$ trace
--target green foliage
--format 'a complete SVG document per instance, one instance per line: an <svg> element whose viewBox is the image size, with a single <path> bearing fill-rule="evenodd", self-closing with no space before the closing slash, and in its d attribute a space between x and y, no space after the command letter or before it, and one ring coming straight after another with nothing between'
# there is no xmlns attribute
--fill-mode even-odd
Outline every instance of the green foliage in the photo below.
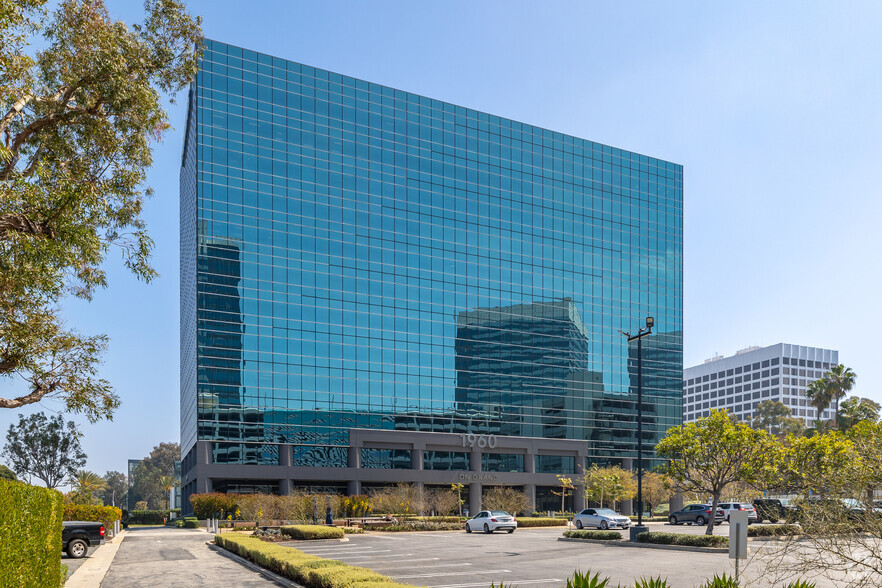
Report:
<svg viewBox="0 0 882 588"><path fill-rule="evenodd" d="M319 525L294 525L290 526L284 526L280 528L281 533L294 539L303 540L314 540L338 538L342 538L344 534L343 530L338 527L331 527Z"/></svg>
<svg viewBox="0 0 882 588"><path fill-rule="evenodd" d="M670 586L666 580L659 577L654 578L641 578L635 581L635 588L670 588Z"/></svg>
<svg viewBox="0 0 882 588"><path fill-rule="evenodd" d="M796 535L800 534L801 529L798 525L790 524L778 524L774 525L770 525L750 526L747 531L749 537L758 537L781 536Z"/></svg>
<svg viewBox="0 0 882 588"><path fill-rule="evenodd" d="M144 508L157 509L167 506L168 492L165 488L174 476L175 470L175 461L180 460L180 445L176 442L163 442L153 448L149 455L140 461L132 473L131 487L128 491L131 495L131 500L135 502L145 500L149 504Z"/></svg>
<svg viewBox="0 0 882 588"><path fill-rule="evenodd" d="M4 480L13 481L17 481L17 477L13 471L4 465L0 465L0 479Z"/></svg>
<svg viewBox="0 0 882 588"><path fill-rule="evenodd" d="M189 498L193 513L198 519L206 519L214 517L225 518L229 515L233 515L236 511L236 495L214 492L213 493L193 494Z"/></svg>
<svg viewBox="0 0 882 588"><path fill-rule="evenodd" d="M371 505L369 497L365 495L354 495L344 497L341 505L343 512L340 516L347 517L361 517L370 511Z"/></svg>
<svg viewBox="0 0 882 588"><path fill-rule="evenodd" d="M459 522L440 522L417 520L411 519L400 523L376 527L376 531L391 532L422 531L445 531L460 530L463 528L463 524Z"/></svg>
<svg viewBox="0 0 882 588"><path fill-rule="evenodd" d="M698 547L728 547L728 537L709 535L691 535L676 533L652 532L644 532L637 536L638 542L657 544L680 545Z"/></svg>
<svg viewBox="0 0 882 588"><path fill-rule="evenodd" d="M704 588L739 588L739 585L735 578L723 573L721 576L715 575L702 587Z"/></svg>
<svg viewBox="0 0 882 588"><path fill-rule="evenodd" d="M563 533L564 537L571 538L605 540L621 540L621 535L619 532L611 530L606 531L600 530L583 530L568 530Z"/></svg>
<svg viewBox="0 0 882 588"><path fill-rule="evenodd" d="M114 521L121 520L122 514L121 509L110 506L81 505L77 504L65 504L63 508L63 516L65 521L91 521L100 522L104 525L106 529L112 529Z"/></svg>
<svg viewBox="0 0 882 588"><path fill-rule="evenodd" d="M725 410L712 410L710 416L669 429L664 438L655 446L658 457L669 460L666 465L667 473L686 491L712 496L714 509L718 505L722 492L727 486L738 482L749 484L762 483L776 476L778 470L776 461L780 453L780 445L776 438L763 431L755 430L743 423L734 423ZM712 535L714 523L711 517L705 534Z"/></svg>
<svg viewBox="0 0 882 588"><path fill-rule="evenodd" d="M118 506L125 504L125 499L128 488L128 482L125 474L117 471L107 471L104 478L106 484L104 489L101 494L102 501L105 505Z"/></svg>
<svg viewBox="0 0 882 588"><path fill-rule="evenodd" d="M482 503L484 509L495 510L503 510L513 515L517 515L533 508L525 492L519 491L514 488L505 486L498 486L490 488L484 493Z"/></svg>
<svg viewBox="0 0 882 588"><path fill-rule="evenodd" d="M49 488L56 488L67 478L75 475L75 471L86 463L86 455L80 448L79 440L81 435L72 421L65 423L61 414L49 419L44 413L38 412L26 417L20 414L18 425L10 425L6 438L7 442L3 451L14 471L28 482L33 478L40 480Z"/></svg>
<svg viewBox="0 0 882 588"><path fill-rule="evenodd" d="M175 523L175 527L180 528L200 528L199 520L195 517L185 517L183 518L176 519Z"/></svg>
<svg viewBox="0 0 882 588"><path fill-rule="evenodd" d="M385 576L367 569L347 565L339 561L323 559L298 550L263 541L255 537L236 533L225 533L215 537L216 544L236 554L295 582L307 588L346 588L350 586L361 588L383 588L402 587L407 585L397 583Z"/></svg>
<svg viewBox="0 0 882 588"><path fill-rule="evenodd" d="M138 524L159 525L163 524L163 522L169 515L169 510L133 510L129 512L127 523L130 524ZM179 514L180 510L176 509Z"/></svg>
<svg viewBox="0 0 882 588"><path fill-rule="evenodd" d="M608 584L610 580L609 578L600 579L599 572L591 576L590 571L583 573L579 570L576 570L571 578L567 579L566 588L605 588Z"/></svg>
<svg viewBox="0 0 882 588"><path fill-rule="evenodd" d="M815 583L802 580L796 580L788 584L783 588L817 588Z"/></svg>
<svg viewBox="0 0 882 588"><path fill-rule="evenodd" d="M569 519L561 517L557 518L547 517L523 517L517 519L519 529L520 528L545 527L560 526L567 526Z"/></svg>
<svg viewBox="0 0 882 588"><path fill-rule="evenodd" d="M55 396L69 411L82 413L91 421L110 417L120 402L107 381L98 377L97 368L107 341L105 336L84 336L62 324L59 303L68 293L86 299L107 282L102 263L112 247L121 249L126 266L137 276L148 281L157 275L148 262L153 245L141 215L144 201L152 192L143 184L152 161L152 145L170 127L160 93L174 94L187 86L196 73L200 26L178 0L145 0L145 22L132 28L111 18L101 0L63 0L46 20L39 18L39 2L17 2L16 17L0 17L0 52L2 101L0 123L0 292L0 376L24 378L29 391L17 398L0 398L0 408L16 408ZM43 36L40 41L27 46L25 38Z"/></svg>
<svg viewBox="0 0 882 588"><path fill-rule="evenodd" d="M0 547L0 584L12 586L60 586L63 579L59 562L61 555L62 508L63 499L61 493L51 489L32 486L19 482L0 480Z"/></svg>
<svg viewBox="0 0 882 588"><path fill-rule="evenodd" d="M769 486L786 488L808 496L810 490L822 488L834 493L853 485L851 476L842 474L853 472L856 466L854 444L849 438L836 431L800 438L790 437L787 444L781 449L779 465L775 473L774 482Z"/></svg>
<svg viewBox="0 0 882 588"><path fill-rule="evenodd" d="M636 495L637 486L632 474L618 466L610 467L599 467L593 463L583 474L584 495L586 500L598 502L601 506L613 504L617 501L629 499Z"/></svg>
<svg viewBox="0 0 882 588"><path fill-rule="evenodd" d="M873 400L854 396L842 402L840 406L837 418L840 430L845 431L849 430L859 423L865 421L871 423L875 423L879 421L880 405Z"/></svg>
<svg viewBox="0 0 882 588"><path fill-rule="evenodd" d="M780 438L784 438L788 435L801 435L805 429L804 420L793 417L791 409L781 402L773 400L765 400L758 403L753 418L749 420L749 424L755 429L766 431Z"/></svg>
<svg viewBox="0 0 882 588"><path fill-rule="evenodd" d="M72 502L76 504L101 505L101 501L98 497L97 494L106 488L106 482L101 476L93 472L85 470L78 470L72 478L71 482L74 487L73 498Z"/></svg>

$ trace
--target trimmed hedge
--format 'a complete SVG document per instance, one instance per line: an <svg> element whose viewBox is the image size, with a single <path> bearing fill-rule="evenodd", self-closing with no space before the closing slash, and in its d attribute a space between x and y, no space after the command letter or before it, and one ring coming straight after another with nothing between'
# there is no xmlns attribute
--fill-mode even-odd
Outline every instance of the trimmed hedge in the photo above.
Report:
<svg viewBox="0 0 882 588"><path fill-rule="evenodd" d="M298 540L313 540L342 538L344 535L342 528L317 525L293 525L289 526L283 526L280 530L282 534Z"/></svg>
<svg viewBox="0 0 882 588"><path fill-rule="evenodd" d="M645 532L637 535L637 541L645 543L676 545L699 547L728 547L728 537L724 536L706 535L692 535L675 533L653 532Z"/></svg>
<svg viewBox="0 0 882 588"><path fill-rule="evenodd" d="M16 586L61 586L67 578L61 574L62 568L60 564L63 503L63 495L55 490L33 486L24 483L0 479L0 512L4 513L0 521L0 575L3 585Z"/></svg>
<svg viewBox="0 0 882 588"><path fill-rule="evenodd" d="M622 536L619 532L610 530L606 531L600 530L568 530L563 533L564 537L571 538L605 540L621 540Z"/></svg>
<svg viewBox="0 0 882 588"><path fill-rule="evenodd" d="M778 525L772 525L752 526L748 527L748 537L754 537L784 536L795 535L799 535L801 532L801 527L793 524L782 524Z"/></svg>
<svg viewBox="0 0 882 588"><path fill-rule="evenodd" d="M133 510L129 512L127 520L126 519L127 524L137 524L158 525L162 525L164 519L167 520L169 516L169 510ZM180 509L174 509L175 513L180 517Z"/></svg>
<svg viewBox="0 0 882 588"><path fill-rule="evenodd" d="M175 527L180 528L199 528L200 524L198 519L194 517L185 517L180 519L176 519L175 523Z"/></svg>
<svg viewBox="0 0 882 588"><path fill-rule="evenodd" d="M414 520L410 520L386 526L382 526L371 529L380 532L397 532L420 531L447 531L462 530L464 527L463 523L457 522L437 522Z"/></svg>
<svg viewBox="0 0 882 588"><path fill-rule="evenodd" d="M289 547L263 541L255 537L238 533L226 533L215 537L215 543L221 547L308 588L347 588L351 586L359 588L401 588L409 585L396 583L391 579L369 569L351 566L336 560L323 559Z"/></svg>
<svg viewBox="0 0 882 588"><path fill-rule="evenodd" d="M189 496L190 504L194 515L199 519L207 519L219 515L221 519L234 514L237 508L236 503L236 495L223 493L214 492L212 493L193 494Z"/></svg>
<svg viewBox="0 0 882 588"><path fill-rule="evenodd" d="M63 520L68 521L84 521L101 522L104 526L108 533L112 530L114 521L121 520L122 514L122 510L116 507L110 506L78 505L74 504L65 504L63 511Z"/></svg>
<svg viewBox="0 0 882 588"><path fill-rule="evenodd" d="M518 527L521 528L539 527L562 526L566 526L570 519L564 518L538 517L524 517L517 519Z"/></svg>

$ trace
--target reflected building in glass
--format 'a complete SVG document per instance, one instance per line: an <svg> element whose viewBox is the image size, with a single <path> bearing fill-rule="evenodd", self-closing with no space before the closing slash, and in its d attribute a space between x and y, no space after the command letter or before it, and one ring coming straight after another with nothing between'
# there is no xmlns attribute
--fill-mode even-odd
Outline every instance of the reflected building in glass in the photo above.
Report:
<svg viewBox="0 0 882 588"><path fill-rule="evenodd" d="M487 486L508 485L523 488L540 509L551 502L557 474L572 474L592 463L630 465L636 454L636 413L633 351L618 330L632 330L654 315L657 333L644 340L644 444L650 465L654 443L682 418L682 166L285 60L207 40L200 71L191 89L181 172L181 427L183 496L209 490L290 492L301 489L358 493L398 481L446 488L456 481L469 485L469 505L474 513Z"/></svg>

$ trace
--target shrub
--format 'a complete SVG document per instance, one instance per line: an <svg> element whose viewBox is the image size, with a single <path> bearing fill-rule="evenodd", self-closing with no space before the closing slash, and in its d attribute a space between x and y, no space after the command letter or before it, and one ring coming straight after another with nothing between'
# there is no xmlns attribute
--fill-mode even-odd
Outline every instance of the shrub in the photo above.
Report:
<svg viewBox="0 0 882 588"><path fill-rule="evenodd" d="M590 530L568 530L563 533L564 536L570 538L606 540L621 540L622 537L620 533L616 531Z"/></svg>
<svg viewBox="0 0 882 588"><path fill-rule="evenodd" d="M538 517L524 517L517 519L519 529L520 528L540 527L557 526L566 526L570 519L562 518Z"/></svg>
<svg viewBox="0 0 882 588"><path fill-rule="evenodd" d="M641 578L635 581L635 588L671 588L666 579L662 579L660 576L655 578Z"/></svg>
<svg viewBox="0 0 882 588"><path fill-rule="evenodd" d="M364 533L364 529L359 527L352 527L342 526L344 527L339 527L343 530L344 534L359 534Z"/></svg>
<svg viewBox="0 0 882 588"><path fill-rule="evenodd" d="M3 514L0 524L0 576L4 585L17 586L61 586L66 576L62 576L60 563L63 504L63 495L55 490L33 486L24 483L0 479L0 510Z"/></svg>
<svg viewBox="0 0 882 588"><path fill-rule="evenodd" d="M163 519L168 517L168 511L160 510L131 510L127 522L129 524L136 524L159 525L163 524Z"/></svg>
<svg viewBox="0 0 882 588"><path fill-rule="evenodd" d="M739 588L739 584L734 577L729 576L724 573L722 576L715 575L701 588Z"/></svg>
<svg viewBox="0 0 882 588"><path fill-rule="evenodd" d="M290 526L284 526L279 530L284 534L294 539L305 540L314 540L340 538L344 537L344 532L341 528L316 525L294 525Z"/></svg>
<svg viewBox="0 0 882 588"><path fill-rule="evenodd" d="M389 578L371 570L347 565L339 561L323 559L298 550L263 541L258 538L237 533L228 533L214 537L216 544L238 555L308 588L346 588L353 585L359 588L384 588L403 587L408 585L396 583Z"/></svg>
<svg viewBox="0 0 882 588"><path fill-rule="evenodd" d="M752 526L748 527L748 536L753 537L784 536L785 535L798 535L801 531L801 527L793 524L781 524L777 525L772 525Z"/></svg>
<svg viewBox="0 0 882 588"><path fill-rule="evenodd" d="M451 523L416 520L409 520L395 524L376 528L377 531L388 531L392 532L407 531L444 531L459 530L463 529L463 524L459 522Z"/></svg>
<svg viewBox="0 0 882 588"><path fill-rule="evenodd" d="M212 492L214 493L192 494L189 498L193 513L198 519L206 519L211 518L218 514L220 518L224 518L229 514L234 514L237 508L236 501L237 495Z"/></svg>
<svg viewBox="0 0 882 588"><path fill-rule="evenodd" d="M100 522L104 525L105 529L112 529L114 521L121 520L122 512L120 508L109 506L79 505L75 504L65 504L63 508L63 520L70 521L89 521Z"/></svg>
<svg viewBox="0 0 882 588"><path fill-rule="evenodd" d="M691 535L675 533L653 532L644 532L637 535L637 541L645 543L660 544L678 545L698 547L724 547L728 546L728 537L723 536L705 535Z"/></svg>
<svg viewBox="0 0 882 588"><path fill-rule="evenodd" d="M566 584L566 588L606 588L611 578L600 579L599 572L591 576L590 571L583 574L581 571L577 570L574 574L572 578L568 579Z"/></svg>
<svg viewBox="0 0 882 588"><path fill-rule="evenodd" d="M532 510L533 506L525 493L510 487L502 486L489 488L484 495L482 501L484 509L495 510L502 510L510 513L516 515L528 510Z"/></svg>

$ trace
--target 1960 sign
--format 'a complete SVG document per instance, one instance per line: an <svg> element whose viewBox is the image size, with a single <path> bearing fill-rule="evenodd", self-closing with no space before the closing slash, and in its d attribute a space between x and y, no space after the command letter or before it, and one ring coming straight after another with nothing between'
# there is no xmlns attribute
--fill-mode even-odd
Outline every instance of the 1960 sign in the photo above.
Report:
<svg viewBox="0 0 882 588"><path fill-rule="evenodd" d="M462 442L462 447L479 448L495 448L497 443L497 439L495 435L491 434L487 435L483 434L478 434L470 433L468 434L461 434Z"/></svg>

